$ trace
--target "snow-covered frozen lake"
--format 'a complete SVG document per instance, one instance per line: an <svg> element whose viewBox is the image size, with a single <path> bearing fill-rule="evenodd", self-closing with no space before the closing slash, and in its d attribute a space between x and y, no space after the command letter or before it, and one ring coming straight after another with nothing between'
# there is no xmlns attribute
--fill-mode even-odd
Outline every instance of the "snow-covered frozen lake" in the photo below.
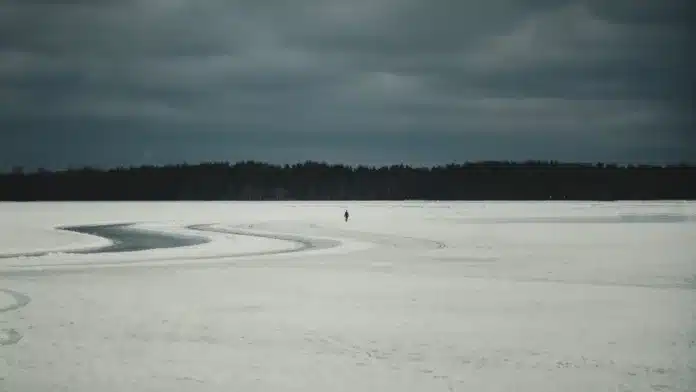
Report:
<svg viewBox="0 0 696 392"><path fill-rule="evenodd" d="M169 391L696 391L696 202L560 203L331 202L284 203L182 202L178 203L0 203L0 391ZM352 215L347 223L342 216L346 207Z"/></svg>

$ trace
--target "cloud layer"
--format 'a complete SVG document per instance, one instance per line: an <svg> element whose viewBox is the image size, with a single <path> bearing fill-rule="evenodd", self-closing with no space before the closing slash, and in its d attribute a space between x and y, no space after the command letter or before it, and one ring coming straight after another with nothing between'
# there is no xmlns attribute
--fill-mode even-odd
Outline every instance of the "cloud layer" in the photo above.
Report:
<svg viewBox="0 0 696 392"><path fill-rule="evenodd" d="M149 160L252 159L297 161L307 159L375 163L407 162L422 163L476 159L535 159L638 161L670 161L696 159L696 141L692 111L695 59L686 49L692 46L694 6L690 0L586 0L489 0L481 3L456 0L298 0L294 1L208 0L76 0L72 1L0 0L0 141L0 165L138 164ZM99 140L124 140L109 147L113 158L104 162ZM61 152L55 142L41 148L42 140L67 140Z"/></svg>

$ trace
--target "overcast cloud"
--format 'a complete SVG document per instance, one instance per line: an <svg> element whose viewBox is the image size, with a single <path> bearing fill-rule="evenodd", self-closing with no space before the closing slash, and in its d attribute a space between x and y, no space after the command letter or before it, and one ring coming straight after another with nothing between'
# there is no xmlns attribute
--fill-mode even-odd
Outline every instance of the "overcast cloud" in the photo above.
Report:
<svg viewBox="0 0 696 392"><path fill-rule="evenodd" d="M350 163L385 164L394 163L429 164L486 159L550 159L582 161L655 162L696 161L696 143L692 109L696 60L688 49L694 44L694 0L426 0L76 0L72 1L0 0L0 166L53 167L255 159L274 162L313 160Z"/></svg>

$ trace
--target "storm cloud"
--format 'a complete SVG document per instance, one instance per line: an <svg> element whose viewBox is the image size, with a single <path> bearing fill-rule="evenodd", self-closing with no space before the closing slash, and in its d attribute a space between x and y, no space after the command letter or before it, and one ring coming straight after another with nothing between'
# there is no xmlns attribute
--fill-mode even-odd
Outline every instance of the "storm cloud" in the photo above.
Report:
<svg viewBox="0 0 696 392"><path fill-rule="evenodd" d="M695 123L692 111L695 59L688 49L693 46L695 6L688 0L526 0L465 1L461 0L262 0L78 0L72 1L0 0L0 166L54 167L256 159L280 163L310 160L350 163L384 164L395 163L430 164L483 159L553 159L569 161L658 162L693 161L696 157Z"/></svg>

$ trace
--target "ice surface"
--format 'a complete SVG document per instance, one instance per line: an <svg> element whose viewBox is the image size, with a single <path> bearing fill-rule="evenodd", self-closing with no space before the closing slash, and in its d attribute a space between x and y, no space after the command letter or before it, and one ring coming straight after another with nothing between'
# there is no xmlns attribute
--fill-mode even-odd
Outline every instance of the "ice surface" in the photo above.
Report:
<svg viewBox="0 0 696 392"><path fill-rule="evenodd" d="M2 291L0 291L0 310L6 309L11 307L15 305L15 302L13 297L9 294Z"/></svg>
<svg viewBox="0 0 696 392"><path fill-rule="evenodd" d="M111 242L103 238L92 236L61 230L57 230L45 227L25 226L23 221L11 222L3 221L0 225L0 257L12 256L25 253L40 253L48 251L56 252L70 250L96 248L109 245Z"/></svg>
<svg viewBox="0 0 696 392"><path fill-rule="evenodd" d="M679 202L585 203L447 203L443 202L363 203L14 203L0 204L0 254L72 249L100 245L106 241L51 229L58 226L136 222L138 228L179 235L206 235L212 242L188 247L105 254L54 254L0 259L0 391L346 391L696 391L696 203ZM342 214L347 207L352 220L343 223Z"/></svg>

